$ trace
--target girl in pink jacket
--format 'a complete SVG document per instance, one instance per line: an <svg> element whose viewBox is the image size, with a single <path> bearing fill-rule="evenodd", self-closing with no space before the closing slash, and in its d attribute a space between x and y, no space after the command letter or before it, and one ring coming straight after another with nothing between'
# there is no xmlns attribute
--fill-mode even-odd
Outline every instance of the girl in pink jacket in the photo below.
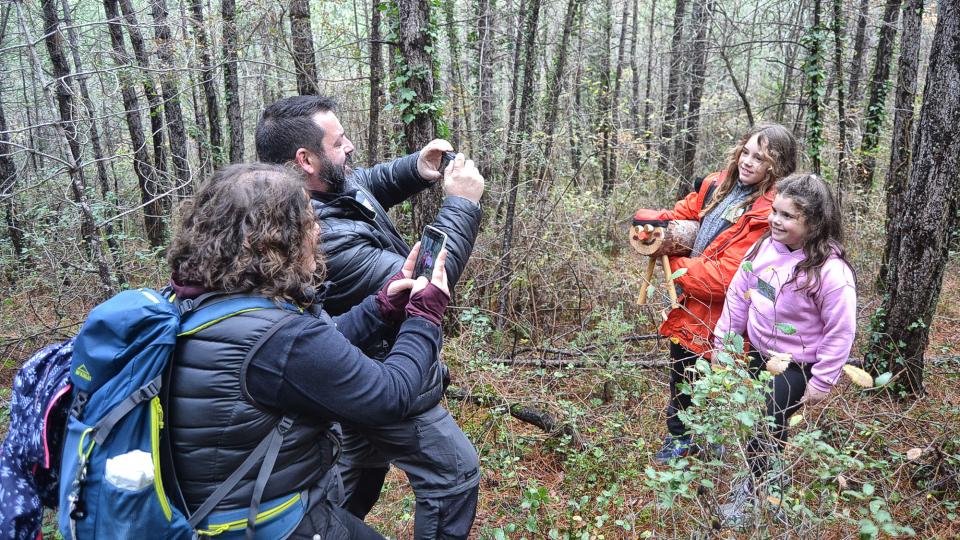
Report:
<svg viewBox="0 0 960 540"><path fill-rule="evenodd" d="M844 257L840 212L828 185L815 174L796 174L779 181L769 220L769 230L746 255L727 292L723 310L714 332L716 347L721 348L729 333L741 335L750 342L750 369L756 376L773 354L789 355L790 360L785 370L773 369L772 392L767 396L766 414L776 421L771 436L758 434L747 445L747 455L752 474L734 489L733 502L721 506L721 517L730 522L740 521L756 499L754 480L762 477L770 467L767 457L780 452L786 437L786 420L805 403L813 404L825 400L839 376L854 343L856 321L856 293L854 272Z"/></svg>

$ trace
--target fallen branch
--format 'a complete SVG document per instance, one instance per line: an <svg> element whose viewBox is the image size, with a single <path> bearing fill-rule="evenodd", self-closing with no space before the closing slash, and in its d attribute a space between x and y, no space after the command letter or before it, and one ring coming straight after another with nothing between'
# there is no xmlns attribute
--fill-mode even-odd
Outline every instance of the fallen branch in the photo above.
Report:
<svg viewBox="0 0 960 540"><path fill-rule="evenodd" d="M445 393L446 397L454 400L471 403L478 406L491 408L502 407L509 411L512 417L535 426L541 429L552 437L563 436L569 436L572 444L576 450L583 450L586 446L581 436L574 426L568 423L561 423L550 413L528 406L517 403L512 404L501 398L490 396L478 396L453 387L448 387Z"/></svg>
<svg viewBox="0 0 960 540"><path fill-rule="evenodd" d="M600 361L593 355L580 354L581 358L575 359L535 358L491 358L488 362L500 364L523 367L568 368L605 367L614 364L644 369L665 367L671 365L671 360L665 359L663 353L651 353L637 356L615 361Z"/></svg>

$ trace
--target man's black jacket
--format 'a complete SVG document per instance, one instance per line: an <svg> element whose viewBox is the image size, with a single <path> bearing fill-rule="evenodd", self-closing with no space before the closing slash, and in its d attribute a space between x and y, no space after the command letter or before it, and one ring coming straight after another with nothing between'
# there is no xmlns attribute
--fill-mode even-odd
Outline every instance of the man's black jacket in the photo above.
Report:
<svg viewBox="0 0 960 540"><path fill-rule="evenodd" d="M335 194L312 192L312 203L321 226L321 248L327 264L327 279L333 283L324 303L324 309L335 316L346 311L380 289L387 280L401 269L410 247L402 238L386 211L430 186L429 182L422 180L416 170L418 152L372 168L354 170L343 193ZM448 235L446 269L451 290L457 282L471 253L479 228L481 213L479 206L462 197L446 197L432 225Z"/></svg>

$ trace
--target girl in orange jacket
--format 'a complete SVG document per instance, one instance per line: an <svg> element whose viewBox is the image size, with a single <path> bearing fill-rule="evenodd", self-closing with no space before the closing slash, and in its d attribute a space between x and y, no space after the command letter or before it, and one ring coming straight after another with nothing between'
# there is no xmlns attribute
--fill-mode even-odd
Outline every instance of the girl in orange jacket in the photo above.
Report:
<svg viewBox="0 0 960 540"><path fill-rule="evenodd" d="M670 210L638 210L633 224L660 223L671 220L697 220L700 226L691 254L685 257L670 257L672 271L686 270L675 282L680 293L679 306L671 311L659 331L671 340L670 398L666 411L669 434L654 459L662 463L700 451L677 414L690 405L690 396L679 391L679 384L690 380L693 370L685 371L698 357L708 353L712 346L712 331L722 311L726 291L745 253L767 230L776 181L792 173L796 167L797 145L792 133L780 124L760 124L749 130L731 150L726 168L706 177L698 190L689 194Z"/></svg>

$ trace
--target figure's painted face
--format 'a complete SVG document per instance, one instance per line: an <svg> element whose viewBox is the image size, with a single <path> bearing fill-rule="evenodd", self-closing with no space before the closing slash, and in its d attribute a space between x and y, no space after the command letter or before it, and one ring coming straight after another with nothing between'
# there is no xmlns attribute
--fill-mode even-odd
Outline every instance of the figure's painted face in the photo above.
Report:
<svg viewBox="0 0 960 540"><path fill-rule="evenodd" d="M738 163L739 180L742 184L750 186L758 184L765 178L771 166L766 151L766 144L761 142L758 134L750 138L744 146L739 158Z"/></svg>
<svg viewBox="0 0 960 540"><path fill-rule="evenodd" d="M772 205L772 210L768 218L772 238L794 250L801 248L807 239L809 231L803 214L791 198L777 195Z"/></svg>

